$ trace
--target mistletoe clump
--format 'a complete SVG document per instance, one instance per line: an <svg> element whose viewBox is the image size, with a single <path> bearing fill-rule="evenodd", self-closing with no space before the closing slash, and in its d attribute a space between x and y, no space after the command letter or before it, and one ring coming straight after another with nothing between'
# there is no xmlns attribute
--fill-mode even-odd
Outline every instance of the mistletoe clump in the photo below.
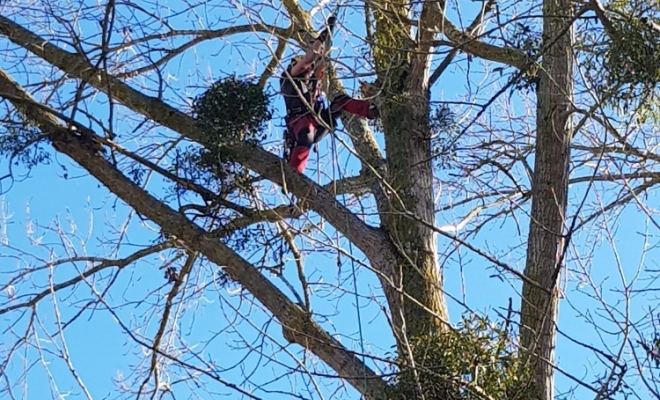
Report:
<svg viewBox="0 0 660 400"><path fill-rule="evenodd" d="M0 128L0 158L8 158L14 166L22 166L29 169L41 164L47 164L52 160L49 152L44 146L47 136L42 133L35 125L28 121L20 113L16 113L5 118Z"/></svg>
<svg viewBox="0 0 660 400"><path fill-rule="evenodd" d="M610 39L602 49L603 54L603 68L597 72L603 79L599 80L600 91L608 97L612 97L612 101L626 103L638 100L654 90L660 78L660 31L656 30L646 19L642 18L630 17L612 20L613 31L610 32Z"/></svg>
<svg viewBox="0 0 660 400"><path fill-rule="evenodd" d="M272 117L269 97L257 82L250 80L242 80L235 77L228 77L215 82L206 92L194 99L192 107L194 117L198 126L204 133L210 143L220 146L230 146L238 142L244 142L251 143L256 145L265 138L264 129Z"/></svg>
<svg viewBox="0 0 660 400"><path fill-rule="evenodd" d="M397 400L422 398L444 400L482 400L486 399L499 400L531 400L529 388L531 384L531 372L524 360L515 349L508 328L500 324L494 324L482 317L473 316L467 317L454 329L432 335L415 338L409 343L414 361L414 365L404 357L399 358L400 372L393 387L395 394L389 397Z"/></svg>
<svg viewBox="0 0 660 400"><path fill-rule="evenodd" d="M272 117L270 98L257 82L233 77L227 77L217 81L206 91L193 100L192 111L197 127L204 133L206 140L205 147L192 147L180 153L175 168L186 177L213 190L223 197L237 190L249 191L251 186L250 172L234 161L232 147L240 143L257 146L266 138L265 129Z"/></svg>

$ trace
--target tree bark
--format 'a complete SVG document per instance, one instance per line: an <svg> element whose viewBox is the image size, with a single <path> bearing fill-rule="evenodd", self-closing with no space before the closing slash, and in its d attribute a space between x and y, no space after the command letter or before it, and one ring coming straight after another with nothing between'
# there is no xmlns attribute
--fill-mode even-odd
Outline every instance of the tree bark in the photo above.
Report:
<svg viewBox="0 0 660 400"><path fill-rule="evenodd" d="M428 101L423 94L407 92L405 97L411 100L391 107L385 125L385 144L388 155L388 170L397 172L390 175L390 183L396 191L396 197L391 199L391 213L380 216L383 226L400 249L400 255L397 261L401 277L401 286L404 291L404 329L400 333L405 333L408 338L417 337L436 333L449 320L444 297L442 275L437 260L437 237L431 227L434 221L433 176L431 165L430 141L425 139L424 133L428 134ZM410 214L415 216L416 220L410 219Z"/></svg>
<svg viewBox="0 0 660 400"><path fill-rule="evenodd" d="M533 194L525 271L526 277L540 285L524 282L521 309L521 345L532 362L533 386L533 397L542 400L552 400L554 395L553 368L556 335L555 326L558 309L558 298L556 288L564 245L564 231L568 186L568 167L570 156L569 146L572 134L571 116L573 85L573 32L571 27L573 12L572 3L568 0L543 0L543 50L537 94L537 131L534 174L532 185Z"/></svg>
<svg viewBox="0 0 660 400"><path fill-rule="evenodd" d="M415 41L400 19L385 15L379 10L376 14L376 43L373 48L375 63L380 82L384 82L381 98L381 112L387 158L388 181L394 190L386 212L381 212L381 225L388 233L399 250L397 266L393 280L399 284L403 293L402 325L394 327L400 351L406 351L408 339L434 334L448 321L448 314L442 288L442 276L437 260L436 236L432 228L435 217L429 124L428 68L430 61L431 40L434 34L425 29ZM389 11L404 19L408 13L406 1L388 2ZM409 218L412 213L416 220Z"/></svg>

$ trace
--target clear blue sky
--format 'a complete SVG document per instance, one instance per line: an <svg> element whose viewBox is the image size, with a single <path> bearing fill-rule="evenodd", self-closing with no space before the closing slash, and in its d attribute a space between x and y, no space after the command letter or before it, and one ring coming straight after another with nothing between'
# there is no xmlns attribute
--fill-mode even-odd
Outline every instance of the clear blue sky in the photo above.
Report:
<svg viewBox="0 0 660 400"><path fill-rule="evenodd" d="M163 257L150 256L120 272L110 268L94 279L58 293L55 301L47 296L37 307L39 318L33 321L39 339L31 336L31 345L14 354L8 367L10 378L27 384L13 389L19 398L35 400L57 397L52 392L69 393L69 398L86 398L66 364L55 356L65 345L77 375L95 399L123 397L121 379L132 389L139 387L139 379L150 360L124 329L150 342L158 329L164 300L170 288L159 269L174 254L165 252ZM33 169L27 178L12 183L3 179L0 216L12 215L0 221L0 285L4 285L18 270L77 255L116 256L112 241L122 240L119 256L124 257L155 240L159 231L152 223L141 221L126 207L64 157L55 155L52 164ZM302 398L319 398L316 394L306 392L308 378L281 376L303 356L297 346L283 346L280 329L259 304L241 298L237 286L220 287L212 282L216 267L204 261L195 269L186 293L188 300L177 304L176 334L169 336L167 351L184 351L181 360L206 370L211 364L222 379L249 388L267 381L270 392L255 391L256 397L287 400L292 386ZM320 323L339 336L346 346L383 357L393 344L386 322L376 301L384 302L376 280L366 268L357 266L361 311L360 325L357 319L351 265L345 258L338 274L336 253L309 252L305 259L308 279L315 283L312 303ZM653 267L655 229L637 207L631 206L607 223L616 231L615 248L607 241L606 230L589 227L577 235L572 253L588 254L594 243L598 245L591 261L591 278L610 305L623 301L620 270L630 283L640 263ZM260 73L270 57L262 41L251 34L204 42L171 61L165 69L170 87L164 95L168 102L182 106L185 100L199 93L207 82L232 73ZM517 310L519 282L496 279L490 263L469 250L451 251L456 244L440 236L438 241L448 294L491 316L503 312L510 296ZM461 55L433 89L433 101L485 101L506 81L484 70L479 60L469 63ZM597 334L579 313L589 312L607 331L615 328L605 323L591 289L574 281L568 284L568 298L560 304L560 328L571 337L599 348L619 346L620 337ZM524 243L528 220L521 211L518 219L496 220L468 240L521 270L524 264ZM341 28L335 39L333 55L356 68L354 59L364 30L360 9L344 8L340 14ZM603 374L593 353L560 336L557 356L560 367L579 378ZM227 24L215 22L229 10L207 6L175 16L186 4L170 0L168 22L176 29L223 28ZM322 182L357 173L359 166L339 141L326 140L320 147ZM533 117L518 93L495 104L487 117L504 129L532 129ZM176 398L219 398L218 392L236 398L236 393L207 378L200 379L208 385L200 388L189 382L181 367L167 362L169 377L175 383ZM27 296L51 280L55 284L72 278L87 267L82 263L71 263L43 270L16 284L16 296ZM127 119L126 110L115 110L115 128L124 147L135 148L172 133L156 128L143 138L130 135L140 120ZM0 316L0 355L4 356L30 322L29 312L15 311ZM359 398L350 387L334 393L337 385L316 377L325 398ZM455 224L471 210L467 206L438 213L437 225ZM87 101L95 117L107 121L108 108L103 95ZM444 183L437 206L445 206L465 195ZM266 22L278 21L278 26L287 26L276 6L261 8L258 13ZM589 193L589 201L605 201L615 196L608 185L596 185L598 191ZM90 308L87 302L110 285L104 300L116 309L113 315L103 303ZM639 297L629 307L636 320L652 303ZM268 144L276 147L281 130L281 113L274 119ZM1 62L19 82L27 83L25 75L18 74L13 62L16 58L9 56ZM64 340L57 334L56 304L61 324L76 316L83 306L87 309L65 328ZM156 176L148 187L155 195L164 196L163 183ZM587 186L583 183L572 191L571 202L578 205ZM465 308L449 299L451 317L456 322ZM99 27L83 20L78 27L86 38ZM558 373L557 394L575 384ZM289 262L284 275L292 282L297 282L294 264ZM514 115L527 117L509 123L502 118L504 108ZM307 174L316 180L318 168L314 156ZM466 22L475 11L473 7L459 10ZM307 356L306 365L322 370L317 359ZM339 162L333 163L330 157L333 144L339 150ZM345 84L349 92L357 88L357 80L347 78ZM460 184L477 186L481 183L465 178L456 178ZM271 203L282 203L282 197L270 194L264 198ZM650 208L658 205L652 194L643 200ZM466 144L484 135L475 128ZM61 96L71 96L73 85L60 89ZM244 255L256 261L261 255L257 249ZM175 47L185 42L185 38L163 43ZM327 236L336 239L336 233L325 223ZM358 325L362 326L365 343L358 341ZM0 309L7 304L7 293L1 293ZM154 85L139 77L130 83ZM585 398L590 393L577 391L575 398ZM317 27L323 20L320 13L314 17ZM310 250L314 244L306 240L302 247ZM71 242L61 241L58 228ZM10 167L4 160L0 176ZM581 268L580 263L571 263L573 270ZM275 281L287 293L291 292L279 281ZM469 83L465 78L468 67L471 74ZM132 38L141 36L136 27ZM30 363L28 376L21 376ZM468 121L476 111L468 110ZM334 9L334 1L324 10ZM16 175L24 170L13 167ZM30 63L25 68L37 71Z"/></svg>

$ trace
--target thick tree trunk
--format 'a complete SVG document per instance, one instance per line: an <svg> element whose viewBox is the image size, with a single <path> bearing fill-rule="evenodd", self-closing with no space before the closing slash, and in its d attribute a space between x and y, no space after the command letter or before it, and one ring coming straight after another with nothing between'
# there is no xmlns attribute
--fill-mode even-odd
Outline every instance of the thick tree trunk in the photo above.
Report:
<svg viewBox="0 0 660 400"><path fill-rule="evenodd" d="M434 223L433 176L429 135L429 112L428 81L425 73L430 59L428 54L411 41L409 30L391 15L397 14L405 19L409 12L409 3L403 0L388 2L390 15L375 13L376 26L375 37L377 45L373 48L376 67L382 87L381 112L387 158L388 181L395 192L390 196L388 210L381 210L381 224L399 250L398 260L392 278L403 293L402 326L394 326L400 350L405 350L409 340L432 334L442 327L442 320L447 320L447 311L442 289L442 276L437 260L436 234L428 227Z"/></svg>
<svg viewBox="0 0 660 400"><path fill-rule="evenodd" d="M404 102L393 101L388 108L384 121L389 180L396 193L391 199L391 213L381 216L383 225L402 253L398 261L401 278L401 285L404 290L404 312L405 332L408 338L431 334L442 326L442 320L447 320L447 312L442 289L442 275L437 262L437 247L435 233L427 226L434 223L434 210L430 143L428 139L428 100L424 93L406 93L402 97L410 99Z"/></svg>
<svg viewBox="0 0 660 400"><path fill-rule="evenodd" d="M564 215L567 201L568 181L569 145L572 134L570 111L573 88L573 38L572 29L568 28L572 14L572 3L567 0L544 0L544 22L543 33L544 49L537 93L537 132L535 162L535 172L533 180L533 195L525 275L540 285L524 283L521 310L521 344L532 360L534 397L540 400L552 400L554 395L552 362L554 358L555 342L555 325L557 314L558 299L556 289L560 258L563 251Z"/></svg>

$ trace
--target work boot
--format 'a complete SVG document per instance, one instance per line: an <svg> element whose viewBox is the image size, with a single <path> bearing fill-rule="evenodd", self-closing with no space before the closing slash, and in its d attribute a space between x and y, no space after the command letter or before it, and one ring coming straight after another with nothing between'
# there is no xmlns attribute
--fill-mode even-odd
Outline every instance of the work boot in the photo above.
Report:
<svg viewBox="0 0 660 400"><path fill-rule="evenodd" d="M338 114L341 110L357 116L371 120L379 118L380 114L375 104L365 100L355 99L345 95L338 95L332 102L330 107L333 114Z"/></svg>

